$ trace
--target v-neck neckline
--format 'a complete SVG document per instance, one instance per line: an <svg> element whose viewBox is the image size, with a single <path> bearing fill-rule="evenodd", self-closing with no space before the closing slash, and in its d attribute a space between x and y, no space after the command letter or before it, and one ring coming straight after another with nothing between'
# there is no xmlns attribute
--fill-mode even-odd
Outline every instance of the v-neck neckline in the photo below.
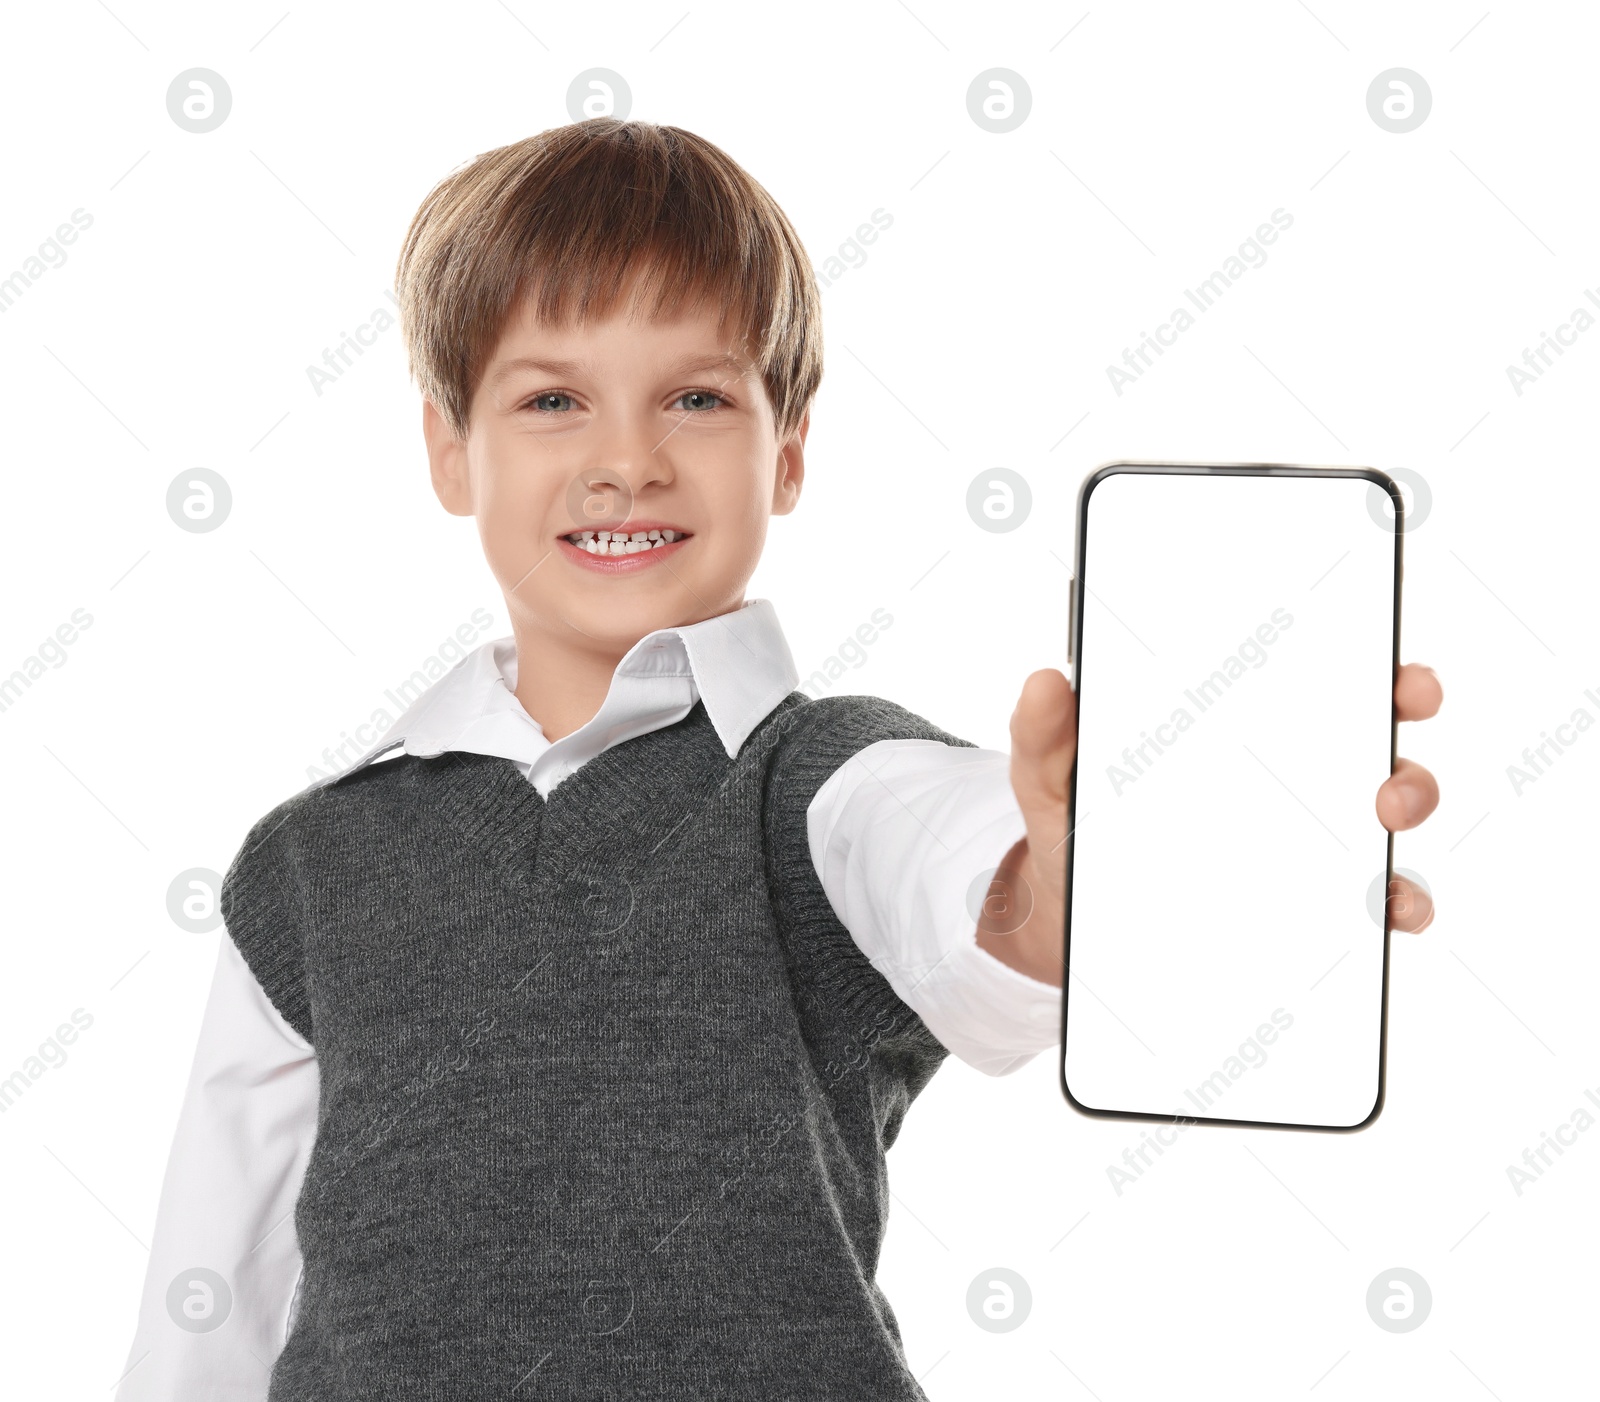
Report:
<svg viewBox="0 0 1600 1402"><path fill-rule="evenodd" d="M424 760L432 803L459 837L512 877L517 887L528 889L533 864L546 838L553 837L563 850L572 842L591 845L607 828L607 814L622 816L617 806L655 776L644 756L671 736L725 765L731 763L700 700L679 721L610 746L561 780L545 798L511 758L451 750ZM602 814L592 812L597 798L608 807Z"/></svg>

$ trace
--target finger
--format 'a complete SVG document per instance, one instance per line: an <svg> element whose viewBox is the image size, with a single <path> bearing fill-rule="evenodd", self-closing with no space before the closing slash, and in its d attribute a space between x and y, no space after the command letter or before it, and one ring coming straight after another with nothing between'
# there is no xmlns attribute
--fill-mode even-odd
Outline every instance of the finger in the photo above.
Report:
<svg viewBox="0 0 1600 1402"><path fill-rule="evenodd" d="M1442 702L1442 686L1432 668L1420 664L1408 663L1398 669L1393 693L1399 720L1420 720L1435 716Z"/></svg>
<svg viewBox="0 0 1600 1402"><path fill-rule="evenodd" d="M1439 800L1439 790L1437 782L1429 770L1412 760L1401 758L1396 761L1394 773L1379 788L1376 801L1376 811L1384 827L1393 833L1416 827L1435 810Z"/></svg>
<svg viewBox="0 0 1600 1402"><path fill-rule="evenodd" d="M1068 780L1076 746L1076 698L1063 672L1045 668L1028 675L1010 722L1012 785L1026 819L1043 810L1056 809L1064 816Z"/></svg>
<svg viewBox="0 0 1600 1402"><path fill-rule="evenodd" d="M1390 928L1409 933L1420 933L1431 924L1434 916L1434 905L1428 892L1403 877L1395 877L1390 881L1387 905Z"/></svg>

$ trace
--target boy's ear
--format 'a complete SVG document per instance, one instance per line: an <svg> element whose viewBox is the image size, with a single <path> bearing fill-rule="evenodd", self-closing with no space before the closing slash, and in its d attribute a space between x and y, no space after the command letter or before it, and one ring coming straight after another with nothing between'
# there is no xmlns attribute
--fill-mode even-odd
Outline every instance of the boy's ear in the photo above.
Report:
<svg viewBox="0 0 1600 1402"><path fill-rule="evenodd" d="M455 437L443 415L429 398L423 397L423 431L429 459L431 480L441 504L452 514L467 516L473 515L470 474L467 460L466 441Z"/></svg>
<svg viewBox="0 0 1600 1402"><path fill-rule="evenodd" d="M779 451L775 481L772 514L788 514L797 505L804 477L804 443L809 427L809 407Z"/></svg>

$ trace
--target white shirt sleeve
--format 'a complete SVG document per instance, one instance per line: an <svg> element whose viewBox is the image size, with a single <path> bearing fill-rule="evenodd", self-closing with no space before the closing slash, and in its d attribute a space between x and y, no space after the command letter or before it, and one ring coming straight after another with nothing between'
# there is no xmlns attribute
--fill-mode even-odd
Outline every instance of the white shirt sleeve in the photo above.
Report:
<svg viewBox="0 0 1600 1402"><path fill-rule="evenodd" d="M302 1262L292 1217L315 1131L320 1081L313 1048L278 1014L231 939L224 935L162 1187L136 1334L114 1402L264 1402L272 1366L285 1343Z"/></svg>
<svg viewBox="0 0 1600 1402"><path fill-rule="evenodd" d="M966 1063L992 1076L1007 1075L1059 1041L1062 990L1010 967L977 944L977 912L987 883L972 895L978 877L993 872L1026 829L1009 780L1009 754L918 739L890 739L865 747L830 776L807 809L811 858L829 902L862 951L944 1046Z"/></svg>

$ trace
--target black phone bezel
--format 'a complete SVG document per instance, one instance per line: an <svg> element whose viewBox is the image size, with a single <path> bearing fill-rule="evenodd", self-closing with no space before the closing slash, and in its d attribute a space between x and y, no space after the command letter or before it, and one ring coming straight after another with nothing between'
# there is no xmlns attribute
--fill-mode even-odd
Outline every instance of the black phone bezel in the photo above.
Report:
<svg viewBox="0 0 1600 1402"><path fill-rule="evenodd" d="M1127 473L1173 475L1360 478L1377 485L1390 495L1394 511L1393 677L1400 667L1401 588L1403 568L1404 500L1396 483L1387 473L1372 467L1340 467L1297 464L1175 463L1146 460L1117 460L1101 464L1084 479L1078 494L1074 567L1069 598L1069 630L1068 651L1075 697L1081 692L1082 634L1088 505L1094 489L1110 476ZM1385 1105L1391 928L1387 917L1384 923L1378 1086L1373 1108L1361 1122L1351 1125L1321 1125L1094 1108L1081 1103L1071 1092L1066 1073L1066 1043L1071 971L1072 884L1078 769L1075 754L1068 781L1068 832L1065 844L1065 887L1061 1037L1057 1062L1060 1090L1071 1107L1089 1118L1189 1125L1202 1125L1349 1134L1366 1129L1375 1122ZM1391 684L1390 768L1392 774L1397 757L1398 715ZM1387 840L1386 893L1393 880L1394 844L1392 831Z"/></svg>

